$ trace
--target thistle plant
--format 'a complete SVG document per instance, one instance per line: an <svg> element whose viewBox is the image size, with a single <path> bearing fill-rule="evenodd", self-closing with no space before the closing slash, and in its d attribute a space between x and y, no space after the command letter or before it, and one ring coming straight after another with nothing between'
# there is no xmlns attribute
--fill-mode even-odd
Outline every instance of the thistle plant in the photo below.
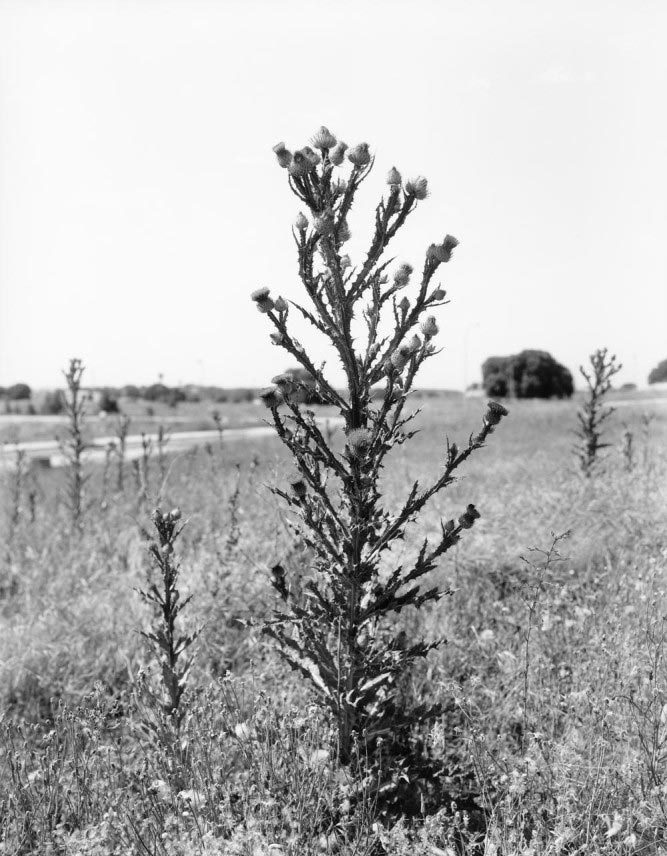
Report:
<svg viewBox="0 0 667 856"><path fill-rule="evenodd" d="M122 493L124 488L124 475L126 447L130 424L130 418L125 414L121 414L116 425L117 451L117 480L116 485L118 493Z"/></svg>
<svg viewBox="0 0 667 856"><path fill-rule="evenodd" d="M603 348L595 351L590 357L590 371L581 366L579 370L587 385L584 402L577 414L579 424L575 433L578 439L575 451L584 477L590 477L599 461L599 452L610 445L603 441L603 426L615 409L604 405L605 399L611 387L611 380L622 368L622 364L616 362L616 357Z"/></svg>
<svg viewBox="0 0 667 856"><path fill-rule="evenodd" d="M84 440L84 433L87 396L82 387L82 381L84 366L79 358L71 358L68 370L63 372L67 386L63 399L67 425L66 435L60 442L61 451L67 463L66 476L67 483L66 492L66 503L74 528L80 528L85 509L84 490L88 477L84 472L83 456L86 446Z"/></svg>
<svg viewBox="0 0 667 856"><path fill-rule="evenodd" d="M379 481L390 452L413 437L413 414L403 412L419 368L438 352L435 343L439 329L434 310L448 302L443 287L432 282L439 267L449 261L458 242L451 234L428 248L411 297L406 294L414 273L412 265L383 258L387 247L429 190L425 177L405 181L394 167L387 176L387 192L376 207L374 233L364 260L355 265L344 250L350 235L348 220L357 192L374 165L366 142L350 148L322 127L307 147L293 153L281 143L273 148L290 188L309 212L298 214L293 230L300 279L309 301L308 306L272 296L268 287L255 290L252 299L274 328L269 337L304 369L311 383L291 375L278 375L261 394L280 438L294 457L296 469L290 484L272 489L296 513L297 525L314 558L303 598L293 595L283 568L277 588L284 604L266 628L286 661L306 678L336 722L339 760L344 764L379 751L407 729L439 713L437 704L411 708L401 700L401 678L439 642L408 641L390 621L392 614L438 601L444 592L437 586L422 588L423 579L480 515L472 503L445 522L433 542L424 540L413 559L399 564L390 551L431 498L454 482L456 470L483 445L507 411L502 405L490 401L480 428L462 448L447 441L440 474L426 486L414 482L397 511L384 507ZM292 309L316 329L335 351L344 371L345 388L338 390L295 337L289 317ZM336 449L305 405L312 381L320 401L335 408L344 419L344 449Z"/></svg>
<svg viewBox="0 0 667 856"><path fill-rule="evenodd" d="M197 638L198 632L187 634L179 629L181 614L192 597L182 598L178 587L180 566L174 555L174 545L182 530L180 509L176 508L165 514L159 508L154 511L152 517L156 535L150 539L149 552L153 567L157 572L157 580L149 579L147 588L139 591L140 596L151 607L153 619L151 629L142 632L160 669L161 680L160 689L155 696L165 721L174 732L178 733L183 717L182 700L192 660L185 653Z"/></svg>

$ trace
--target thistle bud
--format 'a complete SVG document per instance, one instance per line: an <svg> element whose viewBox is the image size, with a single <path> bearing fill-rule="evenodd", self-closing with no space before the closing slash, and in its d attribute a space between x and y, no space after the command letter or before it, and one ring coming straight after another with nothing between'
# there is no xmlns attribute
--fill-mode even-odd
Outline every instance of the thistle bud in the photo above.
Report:
<svg viewBox="0 0 667 856"><path fill-rule="evenodd" d="M308 220L302 212L299 212L296 218L295 222L295 226L298 231L302 232L306 230L308 226Z"/></svg>
<svg viewBox="0 0 667 856"><path fill-rule="evenodd" d="M351 238L351 233L348 225L346 220L344 220L339 223L337 230L337 239L340 244L347 242Z"/></svg>
<svg viewBox="0 0 667 856"><path fill-rule="evenodd" d="M428 340L438 334L439 328L436 320L433 315L428 315L422 322L420 326L422 332Z"/></svg>
<svg viewBox="0 0 667 856"><path fill-rule="evenodd" d="M287 341L282 333L272 332L269 337L273 344L277 346L283 345Z"/></svg>
<svg viewBox="0 0 667 856"><path fill-rule="evenodd" d="M328 210L314 218L313 223L315 228L322 236L326 236L332 234L335 225L332 211Z"/></svg>
<svg viewBox="0 0 667 856"><path fill-rule="evenodd" d="M178 521L181 517L181 510L177 507L176 507L170 511L169 514L170 519L174 521Z"/></svg>
<svg viewBox="0 0 667 856"><path fill-rule="evenodd" d="M272 410L278 407L282 402L283 398L279 390L274 387L269 387L264 389L260 392L259 396L267 408L272 409Z"/></svg>
<svg viewBox="0 0 667 856"><path fill-rule="evenodd" d="M413 268L410 264L404 263L397 270L394 275L394 280L397 285L404 286L408 284L411 275L413 271Z"/></svg>
<svg viewBox="0 0 667 856"><path fill-rule="evenodd" d="M276 310L281 313L288 311L288 305L286 301L280 295L276 300L274 305Z"/></svg>
<svg viewBox="0 0 667 856"><path fill-rule="evenodd" d="M446 296L446 291L439 287L432 293L432 299L436 301L442 301Z"/></svg>
<svg viewBox="0 0 667 856"><path fill-rule="evenodd" d="M335 166L339 166L343 163L348 146L343 141L339 141L329 153L329 161Z"/></svg>
<svg viewBox="0 0 667 856"><path fill-rule="evenodd" d="M279 165L283 168L289 167L292 161L292 154L285 146L284 142L280 142L273 147L273 151L276 155Z"/></svg>
<svg viewBox="0 0 667 856"><path fill-rule="evenodd" d="M288 167L290 174L294 177L301 177L307 174L312 168L311 162L303 151L296 151L294 154L291 162Z"/></svg>
<svg viewBox="0 0 667 856"><path fill-rule="evenodd" d="M399 308L403 314L407 314L410 307L410 302L408 298L404 296L398 305Z"/></svg>
<svg viewBox="0 0 667 856"><path fill-rule="evenodd" d="M163 516L162 512L160 508L156 508L152 513L151 517L154 522L157 523L162 521L163 517Z"/></svg>
<svg viewBox="0 0 667 856"><path fill-rule="evenodd" d="M451 235L447 235L441 245L435 246L435 256L440 262L444 263L448 262L451 258L452 253L455 247L458 246L458 240Z"/></svg>
<svg viewBox="0 0 667 856"><path fill-rule="evenodd" d="M346 254L340 257L340 267L343 272L353 265L352 264L349 255Z"/></svg>
<svg viewBox="0 0 667 856"><path fill-rule="evenodd" d="M388 174L386 180L388 185L393 186L400 186L402 179L401 175L395 167L392 167Z"/></svg>
<svg viewBox="0 0 667 856"><path fill-rule="evenodd" d="M347 445L352 456L358 458L365 457L370 448L372 437L371 433L368 429L362 428L354 429L347 434Z"/></svg>
<svg viewBox="0 0 667 856"><path fill-rule="evenodd" d="M327 149L331 149L335 146L337 142L336 138L325 126L321 126L319 130L316 132L311 141L313 146L317 149L323 150Z"/></svg>
<svg viewBox="0 0 667 856"><path fill-rule="evenodd" d="M490 426L494 426L498 424L504 416L507 416L509 412L504 406L494 401L488 401L487 406L487 412L484 418L486 424Z"/></svg>
<svg viewBox="0 0 667 856"><path fill-rule="evenodd" d="M412 338L409 343L409 347L412 353L414 353L420 349L422 344L419 336L415 334Z"/></svg>
<svg viewBox="0 0 667 856"><path fill-rule="evenodd" d="M260 288L251 293L251 298L256 304L260 312L266 313L274 308L274 303L270 296L270 290L267 288Z"/></svg>
<svg viewBox="0 0 667 856"><path fill-rule="evenodd" d="M391 359L392 364L399 373L402 372L412 356L412 351L408 345L402 345L392 354Z"/></svg>
<svg viewBox="0 0 667 856"><path fill-rule="evenodd" d="M297 476L290 481L290 485L292 490L296 496L300 499L304 498L307 494L307 486L304 480L299 476Z"/></svg>
<svg viewBox="0 0 667 856"><path fill-rule="evenodd" d="M318 165L321 161L321 157L309 146L306 146L301 150L311 164L311 169Z"/></svg>
<svg viewBox="0 0 667 856"><path fill-rule="evenodd" d="M438 252L438 248L436 244L432 243L429 246L426 252L426 256L428 260L436 261L434 262L439 263Z"/></svg>
<svg viewBox="0 0 667 856"><path fill-rule="evenodd" d="M470 529L473 525L476 519L480 519L480 515L473 504L469 504L467 507L465 512L459 517L458 521L460 526L465 529Z"/></svg>
<svg viewBox="0 0 667 856"><path fill-rule="evenodd" d="M371 158L368 143L360 143L348 151L347 156L349 161L356 167L360 168L370 163Z"/></svg>
<svg viewBox="0 0 667 856"><path fill-rule="evenodd" d="M418 200L424 200L428 195L428 183L426 178L422 176L417 176L416 178L408 181L405 186L405 191L408 196L412 196Z"/></svg>
<svg viewBox="0 0 667 856"><path fill-rule="evenodd" d="M453 532L456 527L456 523L453 519L449 519L446 523L442 525L443 535L449 535Z"/></svg>

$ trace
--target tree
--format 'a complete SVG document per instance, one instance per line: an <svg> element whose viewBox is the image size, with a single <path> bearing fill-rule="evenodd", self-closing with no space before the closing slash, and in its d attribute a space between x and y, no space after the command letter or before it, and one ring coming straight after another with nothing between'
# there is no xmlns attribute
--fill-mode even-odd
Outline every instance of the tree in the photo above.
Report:
<svg viewBox="0 0 667 856"><path fill-rule="evenodd" d="M492 357L487 359L482 366L484 389L488 395L496 397L539 398L570 398L574 389L573 378L568 369L556 361L548 352L536 350L524 350L518 354L505 357Z"/></svg>
<svg viewBox="0 0 667 856"><path fill-rule="evenodd" d="M648 377L648 383L651 384L667 382L667 359L660 362L655 368L653 368Z"/></svg>
<svg viewBox="0 0 667 856"><path fill-rule="evenodd" d="M6 392L7 399L11 401L28 400L31 398L31 389L26 383L18 383L9 387Z"/></svg>

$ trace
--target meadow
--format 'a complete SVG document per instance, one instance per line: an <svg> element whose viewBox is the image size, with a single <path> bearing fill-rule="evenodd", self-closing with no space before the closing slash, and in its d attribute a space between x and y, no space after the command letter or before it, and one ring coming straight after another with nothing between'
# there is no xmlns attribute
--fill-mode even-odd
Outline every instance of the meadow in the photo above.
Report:
<svg viewBox="0 0 667 856"><path fill-rule="evenodd" d="M593 478L582 478L572 450L577 400L516 402L487 444L458 471L458 480L431 500L390 554L398 562L470 502L482 516L431 574L449 594L437 602L399 612L393 620L406 636L444 641L406 676L402 692L416 704L440 702L442 713L418 729L414 738L440 771L437 799L423 790L420 803L402 816L383 810L373 780L337 757L333 723L301 677L289 668L261 628L280 605L271 568L281 567L295 589L307 585L311 550L289 527L290 512L266 488L288 484L294 468L278 438L214 443L149 463L146 491L137 492L129 466L120 491L115 469L89 468L81 527L72 527L64 497L65 471L42 471L17 486L11 471L5 471L0 627L2 736L0 742L0 852L8 854L236 854L246 856L329 853L434 856L457 854L660 854L667 848L667 406L622 400L608 424L609 445ZM138 591L149 591L156 572L148 556L152 510L178 508L186 525L174 549L180 563L181 626L194 635L177 747L165 748L155 688L161 681L150 640L151 610ZM407 403L422 408L413 440L392 450L379 482L386 506L399 504L414 480L429 480L443 468L446 438L464 445L484 411L484 400L414 394ZM343 447L341 429L331 436L332 447Z"/></svg>

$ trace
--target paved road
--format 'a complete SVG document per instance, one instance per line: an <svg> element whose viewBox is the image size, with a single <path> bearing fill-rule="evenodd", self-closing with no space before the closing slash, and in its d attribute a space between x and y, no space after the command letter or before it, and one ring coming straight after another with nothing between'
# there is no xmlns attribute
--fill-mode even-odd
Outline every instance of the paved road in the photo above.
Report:
<svg viewBox="0 0 667 856"><path fill-rule="evenodd" d="M60 467L66 464L56 440L47 441L30 441L0 445L0 468L12 466L19 449L24 451L29 459L49 467ZM167 453L184 451L195 446L219 441L218 430L171 432L166 449ZM251 439L275 435L275 430L270 424L241 428L225 428L223 435L223 444L243 439ZM90 462L100 462L104 460L108 444L118 442L114 436L96 437L85 451L85 458ZM140 458L142 453L142 435L129 435L126 441L126 456L128 460ZM332 416L315 420L323 427L328 423L332 428L342 425L344 421L341 417ZM157 448L158 434L145 434L152 442L153 451Z"/></svg>

